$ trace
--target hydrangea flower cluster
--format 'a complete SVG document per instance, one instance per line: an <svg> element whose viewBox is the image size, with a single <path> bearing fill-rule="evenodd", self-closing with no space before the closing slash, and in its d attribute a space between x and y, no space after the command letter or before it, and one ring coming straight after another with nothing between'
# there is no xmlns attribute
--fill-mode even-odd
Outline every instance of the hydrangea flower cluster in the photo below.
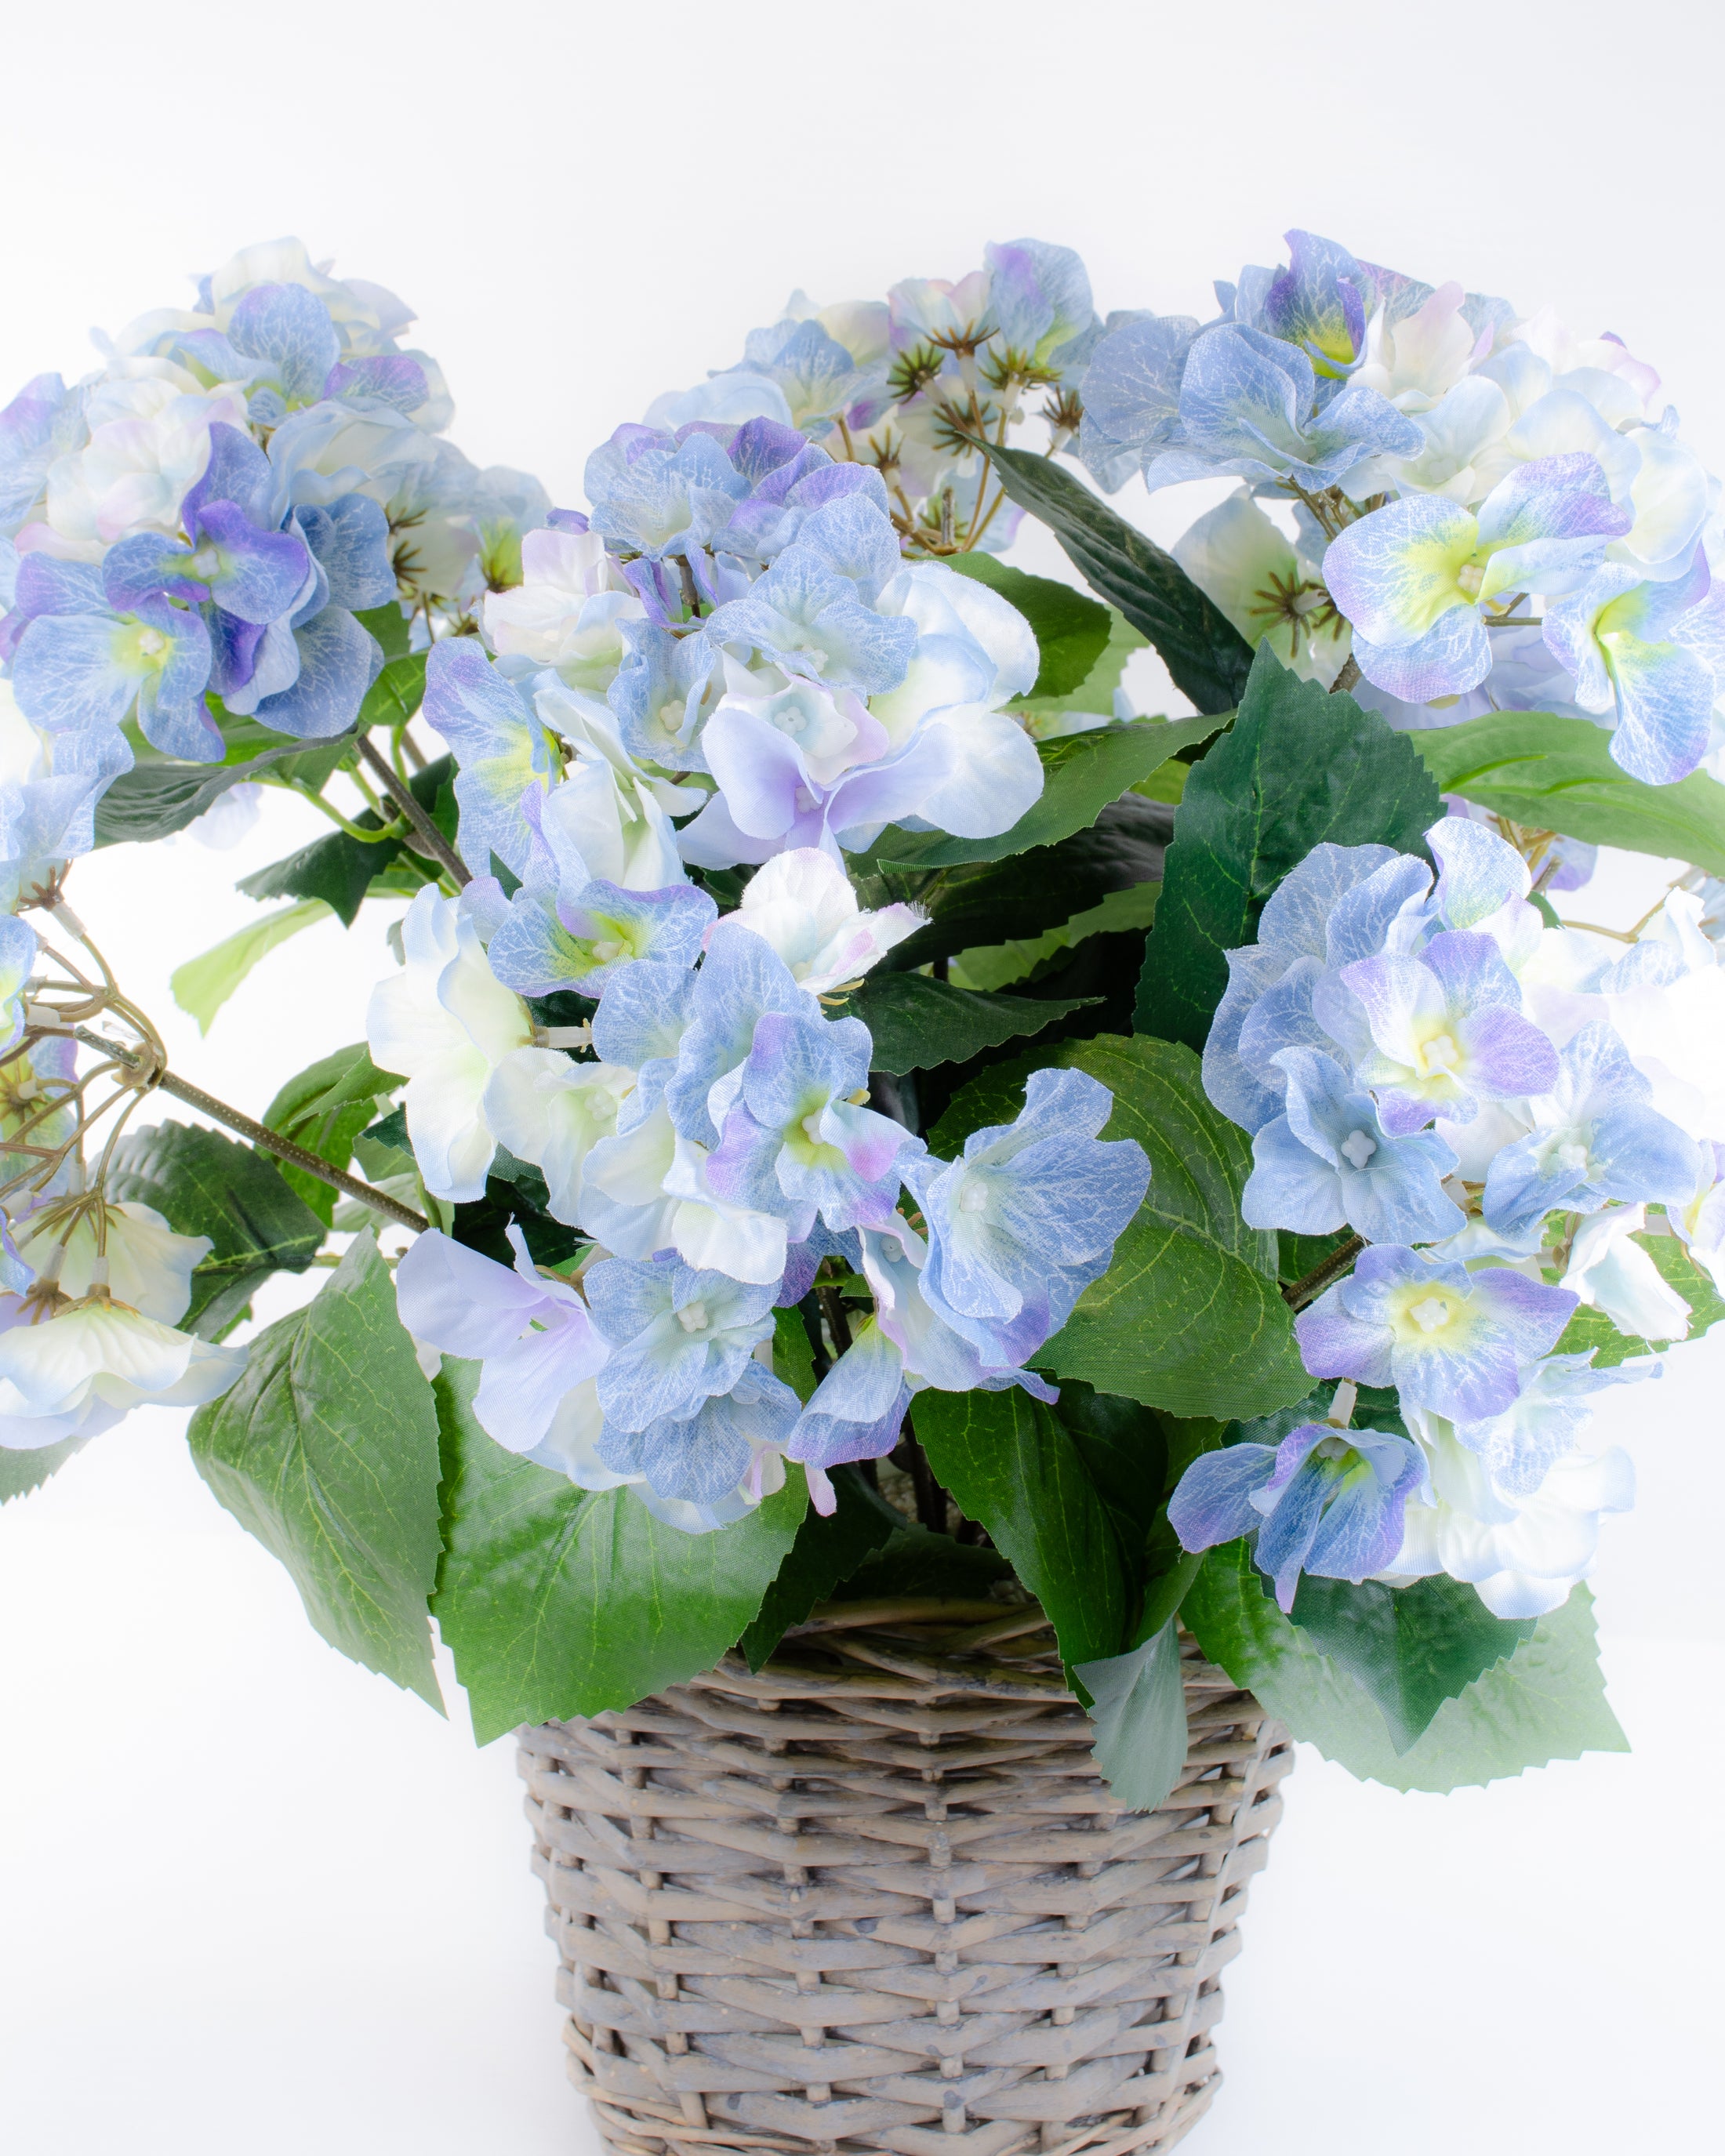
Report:
<svg viewBox="0 0 1725 2156"><path fill-rule="evenodd" d="M857 460L880 474L885 501L901 537L931 551L960 545L997 552L1009 543L1023 516L988 480L978 441L1001 441L1024 415L1024 397L1034 389L1047 393L1040 409L1056 449L1078 430L1077 388L1101 329L1083 263L1071 249L1028 239L986 246L983 267L955 281L912 277L893 286L886 299L818 306L802 292L793 293L778 323L750 332L742 359L692 388L658 397L646 412L648 424L676 430L694 423L768 420L798 429L845 461Z"/></svg>
<svg viewBox="0 0 1725 2156"><path fill-rule="evenodd" d="M545 800L533 844L547 865L506 905L497 883L475 882L455 901L424 891L408 913L404 968L377 990L369 1019L372 1055L407 1075L407 1129L428 1190L452 1204L479 1198L498 1145L545 1174L550 1215L593 1240L572 1276L547 1276L517 1238L515 1271L434 1231L419 1238L397 1272L403 1321L437 1349L485 1362L475 1413L496 1441L596 1490L630 1483L657 1516L695 1532L726 1524L783 1483L786 1459L803 1463L821 1510L833 1502L825 1469L891 1451L914 1392L1022 1387L1051 1400L1052 1389L1024 1366L1103 1270L1147 1183L1147 1162L1135 1142L1098 1140L1112 1105L1107 1091L1081 1072L1036 1073L1016 1122L973 1133L959 1162L940 1161L904 1126L867 1105L872 1042L861 1020L828 1015L821 993L859 975L916 923L906 907L863 914L843 870L817 849L780 854L722 919L710 896L687 883L641 893L583 872L567 838L555 857L541 832L571 828L555 812L578 783L567 780ZM875 1307L804 1405L771 1368L775 1312L801 1302L828 1257L872 1291ZM576 1055L536 1032L522 997L568 985L598 1000Z"/></svg>
<svg viewBox="0 0 1725 2156"><path fill-rule="evenodd" d="M0 415L0 983L8 1049L25 1033L24 983L56 975L77 1004L81 974L16 915L18 907L45 907L75 949L84 931L60 898L67 865L94 846L98 800L140 757L220 763L239 737L258 746L326 739L352 730L384 655L359 616L377 608L415 608L420 634L460 625L490 587L517 578L522 534L543 524L549 498L524 474L475 468L442 436L454 410L435 362L398 341L413 314L380 285L333 277L292 239L249 248L199 283L193 307L157 310L99 343L103 366L69 388L57 374L38 376ZM78 1051L55 1008L35 1005L29 1042L0 1068L7 1240L0 1270L0 1445L33 1449L105 1428L137 1400L198 1404L232 1384L246 1356L177 1330L208 1238L177 1236L149 1206L114 1204L82 1183Z"/></svg>
<svg viewBox="0 0 1725 2156"><path fill-rule="evenodd" d="M495 660L470 640L443 642L432 651L426 710L459 757L464 838L523 874L527 834L518 811L525 787L549 783L552 757L567 760L582 790L583 855L595 871L639 890L662 888L691 866L758 864L784 850L866 848L889 822L983 838L1009 829L1040 795L1043 768L1023 722L1002 707L1031 688L1038 669L1037 644L1023 617L994 591L935 560L903 561L880 471L843 459L777 421L754 418L738 426L703 418L671 430L624 426L588 460L590 513L562 511L524 542L521 588L488 598L484 618Z"/></svg>
<svg viewBox="0 0 1725 2156"><path fill-rule="evenodd" d="M1716 707L1725 673L1725 617L1713 575L1722 557L1716 483L1683 441L1656 372L1613 335L1579 338L1548 311L1519 321L1508 304L1360 262L1337 243L1295 230L1286 267L1244 269L1237 285L1219 284L1214 321L1142 312L1112 316L1084 372L1079 454L1110 490L1138 470L1152 489L1194 479L1237 476L1243 489L1197 523L1176 552L1183 567L1255 645L1266 634L1284 661L1328 682L1352 660L1360 698L1401 728L1453 724L1490 709L1539 710L1586 718L1612 731L1611 754L1625 771L1651 784L1670 783L1706 762L1717 777L1725 730ZM1291 531L1264 513L1265 501L1291 506Z"/></svg>
<svg viewBox="0 0 1725 2156"><path fill-rule="evenodd" d="M1426 834L1436 865L1381 847L1318 846L1265 906L1256 943L1229 954L1230 981L1203 1059L1209 1097L1253 1137L1254 1168L1241 1203L1249 1225L1317 1237L1350 1229L1368 1247L1296 1321L1301 1352L1313 1378L1397 1390L1408 1435L1349 1430L1349 1416L1203 1458L1189 1471L1173 1517L1193 1548L1232 1537L1261 1519L1258 1558L1288 1599L1301 1567L1327 1577L1406 1578L1442 1570L1472 1583L1499 1614L1528 1615L1557 1606L1591 1559L1598 1515L1630 1502L1628 1462L1580 1448L1592 1394L1657 1368L1594 1369L1594 1349L1563 1353L1560 1338L1578 1307L1594 1307L1635 1342L1681 1340L1691 1316L1640 1240L1654 1229L1676 1236L1714 1280L1725 1286L1719 1149L1725 1129L1717 1046L1725 1037L1725 985L1699 892L1677 888L1628 946L1583 928L1548 927L1528 898L1529 871L1520 853L1480 823L1447 818Z"/></svg>
<svg viewBox="0 0 1725 2156"><path fill-rule="evenodd" d="M517 578L522 533L542 525L551 505L536 481L504 468L480 471L441 435L454 410L434 361L398 343L412 311L378 285L333 278L294 239L249 248L200 283L194 308L156 310L100 343L104 367L71 388L54 374L37 377L0 415L0 654L6 665L7 772L0 801L8 829L7 873L15 889L46 885L59 863L89 849L95 801L141 750L195 762L221 762L233 721L300 740L326 740L351 728L383 655L357 615L398 601L457 620L493 585Z"/></svg>

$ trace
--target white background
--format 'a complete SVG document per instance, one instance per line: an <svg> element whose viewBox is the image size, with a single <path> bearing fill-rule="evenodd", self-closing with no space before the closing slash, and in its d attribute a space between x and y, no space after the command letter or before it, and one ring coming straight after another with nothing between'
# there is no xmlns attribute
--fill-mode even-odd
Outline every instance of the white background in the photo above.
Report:
<svg viewBox="0 0 1725 2156"><path fill-rule="evenodd" d="M1429 10L1356 4L790 7L337 5L146 10L105 4L8 10L5 273L0 398L41 369L85 372L90 325L116 328L245 243L285 233L410 299L457 398L454 437L473 458L531 468L573 505L586 452L654 394L729 362L798 285L822 300L876 295L903 275L961 275L988 239L1034 234L1081 250L1101 305L1208 312L1208 287L1302 223L1377 259L1615 331L1662 370L1701 454L1725 469L1717 220L1721 43L1715 11L1670 3ZM179 1416L141 1413L0 1519L0 2138L20 2155L543 2156L593 2146L562 2078L551 1973L507 1741L475 1752L459 1708L447 1725L316 1639L285 1576L211 1500L186 1460ZM1636 1455L1642 1502L1608 1533L1596 1583L1614 1702L1636 1748L1448 1799L1396 1796L1306 1756L1229 1985L1224 2097L1189 2145L1197 2153L1613 2151L1717 2146L1706 2042L1718 2004L1717 1467L1725 1340L1681 1352L1661 1387L1607 1396L1612 1432ZM362 1031L365 993L385 965L380 921L322 925L270 959L200 1039L168 998L171 968L256 915L232 880L313 834L313 812L279 798L240 854L116 849L80 868L74 899L188 1075L255 1113L285 1075ZM1625 865L1586 898L1589 913L1632 919L1651 870ZM1132 487L1122 506L1166 533L1191 507Z"/></svg>

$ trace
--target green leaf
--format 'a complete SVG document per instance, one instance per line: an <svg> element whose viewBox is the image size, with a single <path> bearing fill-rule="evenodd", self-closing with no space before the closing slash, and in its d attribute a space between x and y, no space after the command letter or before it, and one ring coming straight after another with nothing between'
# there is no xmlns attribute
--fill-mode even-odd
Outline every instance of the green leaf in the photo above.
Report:
<svg viewBox="0 0 1725 2156"><path fill-rule="evenodd" d="M1454 726L1407 736L1443 792L1456 793L1518 824L1555 831L1585 841L1689 861L1715 875L1725 875L1725 787L1699 771L1673 784L1654 787L1631 778L1609 757L1610 735L1586 720L1538 712L1497 711Z"/></svg>
<svg viewBox="0 0 1725 2156"><path fill-rule="evenodd" d="M1084 681L1073 691L1057 696L1026 696L1013 699L1005 708L1022 718L1033 738L1055 737L1068 730L1060 722L1070 714L1101 714L1111 719L1114 716L1114 699L1133 652L1147 648L1147 640L1114 606L1106 608L1110 628L1107 643Z"/></svg>
<svg viewBox="0 0 1725 2156"><path fill-rule="evenodd" d="M410 646L411 618L404 614L399 604L392 600L379 607L357 612L355 618L379 644L387 663L408 654Z"/></svg>
<svg viewBox="0 0 1725 2156"><path fill-rule="evenodd" d="M1082 1068L1111 1090L1115 1106L1104 1137L1136 1139L1150 1158L1151 1179L1143 1205L1119 1239L1108 1273L1084 1291L1069 1322L1035 1358L1037 1366L1185 1417L1248 1418L1303 1397L1311 1388L1293 1339L1291 1316L1276 1286L1276 1239L1245 1226L1239 1197L1252 1167L1249 1139L1210 1106L1203 1091L1198 1060L1189 1050L1147 1037L1108 1035L1066 1043L992 1067L961 1090L931 1137L935 1151L950 1158L976 1128L1011 1121L1022 1104L1022 1085L1032 1067Z"/></svg>
<svg viewBox="0 0 1725 2156"><path fill-rule="evenodd" d="M918 973L888 973L870 977L850 1004L850 1012L866 1023L874 1042L872 1068L896 1075L968 1060L983 1050L1014 1038L1038 1034L1059 1018L1101 999L1093 998L1060 1001L974 993Z"/></svg>
<svg viewBox="0 0 1725 2156"><path fill-rule="evenodd" d="M980 1544L959 1544L951 1535L932 1532L916 1522L901 1520L885 1543L831 1590L828 1599L836 1601L936 1597L962 1600L982 1599L996 1582L1011 1578L1013 1568L998 1551Z"/></svg>
<svg viewBox="0 0 1725 2156"><path fill-rule="evenodd" d="M379 1101L387 1101L403 1083L398 1075L380 1071L372 1062L364 1042L334 1051L286 1081L264 1115L264 1124L341 1170L352 1160L354 1142L374 1117ZM337 1194L329 1186L287 1163L280 1170L289 1184L328 1227L333 1220Z"/></svg>
<svg viewBox="0 0 1725 2156"><path fill-rule="evenodd" d="M1399 1753L1382 1712L1360 1684L1322 1652L1266 1595L1243 1542L1209 1552L1181 1612L1207 1656L1293 1731L1356 1775L1399 1789L1445 1793L1459 1786L1481 1784L1555 1759L1630 1748L1604 1697L1589 1594L1578 1585L1562 1608L1538 1620L1532 1637L1440 1707L1423 1736Z"/></svg>
<svg viewBox="0 0 1725 2156"><path fill-rule="evenodd" d="M260 779L301 752L300 744L290 743L265 751L239 763L215 765L164 760L144 763L120 775L110 783L96 806L95 824L96 846L154 840L182 829L206 811L234 784Z"/></svg>
<svg viewBox="0 0 1725 2156"><path fill-rule="evenodd" d="M471 1413L480 1365L446 1359L435 1388L444 1449L444 1556L433 1608L469 1696L475 1733L481 1744L520 1724L629 1707L650 1692L712 1667L751 1624L794 1540L807 1502L804 1477L793 1467L784 1487L736 1524L694 1536L657 1521L628 1487L593 1493L494 1444Z"/></svg>
<svg viewBox="0 0 1725 2156"><path fill-rule="evenodd" d="M403 653L388 660L362 702L357 724L362 732L382 725L393 728L404 726L418 713L423 703L428 652Z"/></svg>
<svg viewBox="0 0 1725 2156"><path fill-rule="evenodd" d="M272 1162L253 1150L203 1127L171 1122L130 1133L117 1147L107 1181L111 1197L150 1204L182 1235L208 1236L213 1247L192 1274L192 1301L181 1327L203 1339L218 1339L243 1312L255 1291L277 1270L302 1271L309 1267L324 1238L325 1224L287 1185Z"/></svg>
<svg viewBox="0 0 1725 2156"><path fill-rule="evenodd" d="M280 897L321 901L350 927L375 875L388 866L400 851L398 842L385 839L370 846L337 829L239 880L236 888L259 901ZM367 810L357 821L377 824L377 819Z"/></svg>
<svg viewBox="0 0 1725 2156"><path fill-rule="evenodd" d="M1184 748L1196 746L1216 733L1219 721L1213 716L1177 721L1140 720L1063 737L1038 745L1045 771L1044 792L1023 818L1007 831L990 839L965 839L939 832L895 834L877 844L875 854L887 872L914 872L973 862L997 860L1058 842L1094 824L1101 812Z"/></svg>
<svg viewBox="0 0 1725 2156"><path fill-rule="evenodd" d="M1318 844L1383 844L1406 852L1424 852L1422 833L1443 814L1438 788L1411 744L1418 737L1394 732L1382 718L1283 668L1266 645L1255 660L1235 726L1191 771L1176 817L1160 903L1138 990L1136 1029L1201 1050L1227 981L1226 952L1253 942L1261 908L1286 874Z"/></svg>
<svg viewBox="0 0 1725 2156"><path fill-rule="evenodd" d="M1142 884L1109 894L1101 903L1035 938L972 947L952 956L948 977L958 986L990 993L1032 974L1043 961L1073 947L1091 935L1147 930L1153 922L1162 886L1158 881Z"/></svg>
<svg viewBox="0 0 1725 2156"><path fill-rule="evenodd" d="M1051 528L1070 560L1097 594L1117 607L1157 649L1174 682L1201 712L1223 713L1240 703L1252 662L1251 647L1170 556L1110 509L1100 498L1051 459L1002 447L989 451L1001 484L1012 501Z"/></svg>
<svg viewBox="0 0 1725 2156"><path fill-rule="evenodd" d="M207 1034L218 1011L256 966L275 948L327 916L331 910L322 898L309 898L255 921L175 970L169 980L175 1003L198 1020L201 1032Z"/></svg>
<svg viewBox="0 0 1725 2156"><path fill-rule="evenodd" d="M1081 1665L1073 1672L1093 1702L1089 1713L1096 1730L1093 1754L1101 1774L1117 1797L1135 1811L1152 1812L1169 1795L1186 1763L1188 1732L1177 1624L1170 1618L1147 1640L1122 1655Z"/></svg>
<svg viewBox="0 0 1725 2156"><path fill-rule="evenodd" d="M1439 1575L1398 1589L1368 1581L1358 1586L1306 1574L1300 1581L1292 1611L1293 1621L1332 1662L1359 1682L1377 1706L1398 1753L1406 1752L1430 1725L1441 1706L1533 1636L1534 1620L1501 1620L1488 1611L1472 1586Z"/></svg>
<svg viewBox="0 0 1725 2156"><path fill-rule="evenodd" d="M1072 1666L1117 1655L1126 1645L1136 1597L1131 1566L1120 1545L1110 1511L1092 1481L1072 1436L1049 1408L1014 1386L1001 1393L923 1391L915 1404L916 1434L937 1475L968 1518L980 1524L1055 1625L1063 1659Z"/></svg>
<svg viewBox="0 0 1725 2156"><path fill-rule="evenodd" d="M53 1445L27 1450L0 1449L0 1504L32 1492L62 1467L90 1441L86 1437L74 1436Z"/></svg>
<svg viewBox="0 0 1725 2156"><path fill-rule="evenodd" d="M290 855L240 880L236 888L259 901L280 897L321 898L350 927L376 878L401 861L404 850L398 839L363 841L342 830L332 830ZM413 775L408 784L415 799L430 813L437 808L440 792L452 781L453 759L446 755ZM373 811L365 810L352 820L362 829L382 829L383 823ZM418 859L409 852L408 861Z"/></svg>
<svg viewBox="0 0 1725 2156"><path fill-rule="evenodd" d="M755 1619L742 1633L740 1644L752 1671L758 1671L772 1655L786 1630L802 1620L906 1522L865 1481L854 1466L840 1466L829 1472L836 1502L834 1514L824 1517L810 1507Z"/></svg>
<svg viewBox="0 0 1725 2156"><path fill-rule="evenodd" d="M773 1313L774 1321L773 1373L790 1387L805 1405L816 1387L813 1347L801 1305L793 1308L775 1308Z"/></svg>
<svg viewBox="0 0 1725 2156"><path fill-rule="evenodd" d="M392 1278L371 1235L357 1236L323 1291L307 1306L267 1328L253 1344L249 1365L233 1390L194 1414L189 1430L193 1460L218 1501L288 1568L315 1629L337 1650L440 1707L426 1614L439 1553L438 1425L431 1392L418 1367L413 1342L398 1318Z"/></svg>
<svg viewBox="0 0 1725 2156"><path fill-rule="evenodd" d="M1108 644L1111 628L1110 609L1066 583L1026 573L991 555L971 552L948 557L947 566L997 592L1028 620L1039 647L1040 669L1029 695L1035 699L1070 696L1083 685Z"/></svg>
<svg viewBox="0 0 1725 2156"><path fill-rule="evenodd" d="M1694 1262L1685 1245L1671 1235L1636 1235L1630 1239L1647 1252L1662 1278L1691 1306L1686 1339L1697 1339L1725 1317L1725 1304L1709 1275ZM1622 1334L1603 1311L1583 1305L1573 1314L1554 1352L1566 1353L1594 1348L1594 1368L1616 1367L1633 1358L1658 1354L1672 1343Z"/></svg>
<svg viewBox="0 0 1725 2156"><path fill-rule="evenodd" d="M932 883L913 894L931 916L929 922L887 954L886 970L906 971L966 948L1034 936L1100 905L1108 895L1160 880L1172 818L1168 808L1130 793L1104 808L1094 824L1052 844L999 861L962 864L937 872Z"/></svg>

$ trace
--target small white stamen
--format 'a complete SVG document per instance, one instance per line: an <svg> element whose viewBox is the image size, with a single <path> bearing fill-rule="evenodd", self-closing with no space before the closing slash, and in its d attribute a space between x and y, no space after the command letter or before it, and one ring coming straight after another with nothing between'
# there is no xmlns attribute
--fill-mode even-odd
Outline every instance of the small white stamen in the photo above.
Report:
<svg viewBox="0 0 1725 2156"><path fill-rule="evenodd" d="M1378 1149L1377 1142L1363 1129L1355 1129L1341 1145L1339 1150L1357 1170L1362 1170Z"/></svg>
<svg viewBox="0 0 1725 2156"><path fill-rule="evenodd" d="M1430 1333L1447 1323L1451 1317L1451 1308L1446 1298L1434 1294L1420 1303L1410 1306L1408 1313L1425 1332Z"/></svg>
<svg viewBox="0 0 1725 2156"><path fill-rule="evenodd" d="M1460 1052L1453 1038L1445 1033L1433 1037L1425 1043L1424 1051L1425 1060L1429 1071L1446 1072L1454 1070L1460 1060Z"/></svg>
<svg viewBox="0 0 1725 2156"><path fill-rule="evenodd" d="M710 1322L703 1301L697 1300L675 1312L678 1322L687 1332L693 1333L706 1329Z"/></svg>

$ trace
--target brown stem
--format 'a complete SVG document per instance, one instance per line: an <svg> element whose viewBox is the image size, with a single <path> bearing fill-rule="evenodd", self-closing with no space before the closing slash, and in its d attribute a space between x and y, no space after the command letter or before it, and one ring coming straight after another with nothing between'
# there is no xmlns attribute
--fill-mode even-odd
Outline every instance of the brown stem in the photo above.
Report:
<svg viewBox="0 0 1725 2156"><path fill-rule="evenodd" d="M383 790L408 821L421 844L415 850L426 852L450 874L459 888L472 880L471 871L395 772L363 734L357 743L361 757L371 768Z"/></svg>
<svg viewBox="0 0 1725 2156"><path fill-rule="evenodd" d="M1332 683L1329 693L1345 693L1352 690L1362 678L1360 669L1353 654L1350 652Z"/></svg>
<svg viewBox="0 0 1725 2156"><path fill-rule="evenodd" d="M1355 1234L1313 1270L1300 1280L1281 1289L1284 1299L1295 1311L1303 1308L1336 1279L1351 1268L1360 1252L1366 1247L1364 1239Z"/></svg>
<svg viewBox="0 0 1725 2156"><path fill-rule="evenodd" d="M421 1214L385 1194L331 1166L329 1163L165 1069L149 1081L149 1085L194 1108L280 1159L415 1232L426 1232L431 1224ZM81 1026L75 1036L85 1045L116 1058L135 1072L138 1065L112 1042Z"/></svg>

